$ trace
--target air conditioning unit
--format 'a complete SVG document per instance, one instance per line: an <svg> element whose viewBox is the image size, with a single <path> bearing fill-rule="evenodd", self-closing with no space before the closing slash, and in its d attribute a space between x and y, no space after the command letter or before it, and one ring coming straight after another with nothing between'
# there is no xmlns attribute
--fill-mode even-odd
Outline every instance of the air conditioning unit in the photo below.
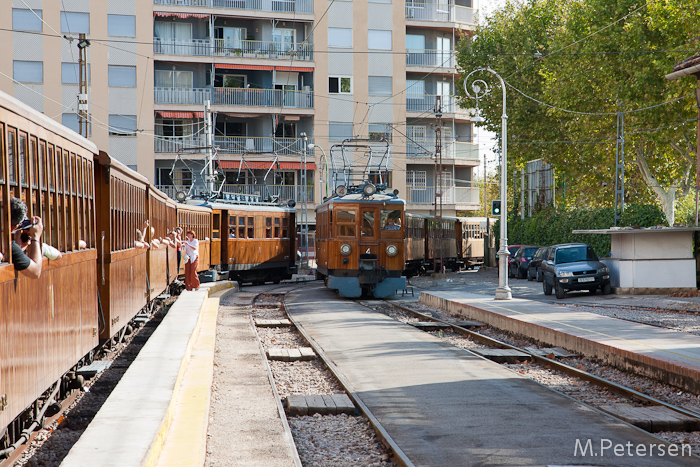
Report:
<svg viewBox="0 0 700 467"><path fill-rule="evenodd" d="M309 92L311 91L311 87L309 86L303 86L303 91Z"/></svg>

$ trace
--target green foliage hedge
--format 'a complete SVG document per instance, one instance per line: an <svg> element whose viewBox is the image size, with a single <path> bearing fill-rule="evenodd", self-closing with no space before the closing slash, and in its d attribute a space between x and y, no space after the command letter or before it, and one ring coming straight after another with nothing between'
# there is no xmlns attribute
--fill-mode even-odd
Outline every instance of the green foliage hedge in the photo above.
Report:
<svg viewBox="0 0 700 467"><path fill-rule="evenodd" d="M580 242L589 244L600 257L607 257L610 253L610 234L573 234L572 231L579 230L607 229L614 225L614 207L604 208L564 210L548 207L537 212L530 218L520 219L519 215L510 214L508 218L508 245L523 244L549 246L554 244ZM626 206L619 223L620 227L630 226L649 227L662 224L667 225L662 211L657 205L632 205ZM496 235L496 243L499 243L500 220L494 226L493 231Z"/></svg>

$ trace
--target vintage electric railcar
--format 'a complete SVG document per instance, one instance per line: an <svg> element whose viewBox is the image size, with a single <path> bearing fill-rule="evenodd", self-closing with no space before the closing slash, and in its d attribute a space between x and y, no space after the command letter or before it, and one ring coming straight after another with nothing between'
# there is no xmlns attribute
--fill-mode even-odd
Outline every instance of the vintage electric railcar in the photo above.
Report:
<svg viewBox="0 0 700 467"><path fill-rule="evenodd" d="M405 202L395 194L378 193L374 185L368 183L358 187L349 187L347 194L332 197L316 208L316 233L317 277L324 279L327 287L337 290L341 297L359 297L363 295L386 298L405 288L406 281L402 274L405 256L404 247Z"/></svg>

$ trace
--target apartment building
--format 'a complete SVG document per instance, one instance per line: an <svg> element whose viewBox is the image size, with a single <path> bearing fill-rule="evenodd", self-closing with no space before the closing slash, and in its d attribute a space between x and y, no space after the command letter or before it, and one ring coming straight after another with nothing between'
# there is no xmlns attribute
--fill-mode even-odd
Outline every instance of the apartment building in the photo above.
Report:
<svg viewBox="0 0 700 467"><path fill-rule="evenodd" d="M388 184L406 198L409 210L428 213L433 209L437 191L442 191L443 215L479 208L478 189L472 186L473 168L479 164L477 144L473 143L470 116L455 100L455 43L473 28L472 0L434 0L431 4L386 0L135 0L62 0L13 0L0 8L6 46L0 53L0 64L16 81L0 76L0 88L77 130L77 41L67 39L84 32L91 41L87 54L89 71L90 138L118 159L145 175L172 196L195 181L206 142L204 123L205 102L209 100L213 123L213 141L225 191L307 201L311 208L333 189L327 171L333 147L348 137L390 140ZM435 106L438 95L441 102L442 165L441 188L436 188Z"/></svg>

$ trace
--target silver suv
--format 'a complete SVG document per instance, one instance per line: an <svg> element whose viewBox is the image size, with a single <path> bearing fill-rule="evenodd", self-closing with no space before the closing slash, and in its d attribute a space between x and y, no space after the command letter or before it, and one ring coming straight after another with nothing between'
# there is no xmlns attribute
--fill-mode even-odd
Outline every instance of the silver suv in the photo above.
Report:
<svg viewBox="0 0 700 467"><path fill-rule="evenodd" d="M597 256L589 245L580 243L554 245L550 248L545 259L540 263L543 276L543 290L546 295L551 295L553 288L558 299L563 299L567 290L587 290L593 294L600 288L603 294L611 294L610 278L608 268L598 260Z"/></svg>

